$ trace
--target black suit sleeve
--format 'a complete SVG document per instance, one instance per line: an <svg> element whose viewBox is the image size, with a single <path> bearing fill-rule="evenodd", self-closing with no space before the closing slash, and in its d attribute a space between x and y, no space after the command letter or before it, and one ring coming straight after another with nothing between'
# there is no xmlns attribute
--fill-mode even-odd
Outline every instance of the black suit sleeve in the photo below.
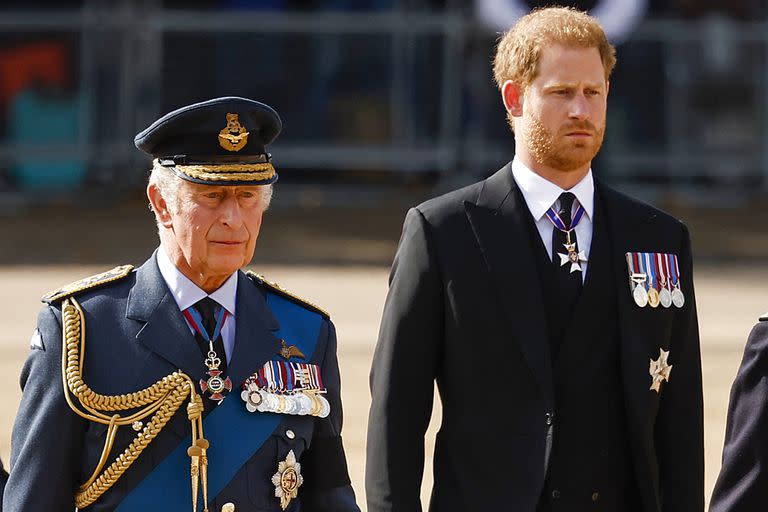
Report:
<svg viewBox="0 0 768 512"><path fill-rule="evenodd" d="M366 480L368 512L409 512L421 510L420 493L424 462L424 436L432 413L434 386L444 326L442 281L434 243L430 238L430 226L419 209L411 209L406 216L403 231L390 276L390 286L385 305L370 377L372 400L368 426Z"/></svg>
<svg viewBox="0 0 768 512"><path fill-rule="evenodd" d="M302 489L302 510L309 512L359 512L354 492L350 484L346 459L341 438L343 415L340 391L340 375L337 356L337 342L335 329L332 323L327 322L325 328L326 335L325 352L322 363L322 375L331 409L328 418L318 418L310 447L302 458L302 466L307 484L307 489Z"/></svg>
<svg viewBox="0 0 768 512"><path fill-rule="evenodd" d="M23 368L20 379L22 397L12 434L12 452L10 477L6 486L3 501L3 511L8 512L44 511L49 512L71 512L75 509L74 498L78 483L84 421L70 409L64 397L61 373L61 325L52 307L45 307L38 316L38 328L43 344L32 349Z"/></svg>
<svg viewBox="0 0 768 512"><path fill-rule="evenodd" d="M768 322L762 321L754 327L748 339L743 358L731 391L721 471L714 489L710 508L711 512L751 512L757 510L763 510L768 502Z"/></svg>
<svg viewBox="0 0 768 512"><path fill-rule="evenodd" d="M680 279L686 300L685 306L676 313L669 346L672 369L669 382L665 383L661 390L659 411L656 423L656 452L658 460L662 508L663 512L704 511L704 456L702 383L700 347L693 279L690 239L687 229L683 227L679 264L681 273Z"/></svg>

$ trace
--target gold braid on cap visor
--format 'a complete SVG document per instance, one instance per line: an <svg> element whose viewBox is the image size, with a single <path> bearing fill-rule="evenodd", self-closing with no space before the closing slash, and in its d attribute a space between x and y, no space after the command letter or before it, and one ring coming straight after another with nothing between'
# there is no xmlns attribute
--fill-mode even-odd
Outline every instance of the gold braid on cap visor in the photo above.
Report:
<svg viewBox="0 0 768 512"><path fill-rule="evenodd" d="M275 169L271 163L253 163L249 164L200 165L176 165L175 168L180 172L192 178L204 181L265 181L271 179L275 174Z"/></svg>

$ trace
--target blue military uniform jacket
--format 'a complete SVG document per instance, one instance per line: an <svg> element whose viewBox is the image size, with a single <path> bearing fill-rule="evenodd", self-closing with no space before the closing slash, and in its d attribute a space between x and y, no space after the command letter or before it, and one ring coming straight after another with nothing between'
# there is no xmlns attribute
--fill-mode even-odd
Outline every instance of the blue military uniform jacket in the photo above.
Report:
<svg viewBox="0 0 768 512"><path fill-rule="evenodd" d="M328 317L305 303L291 298L252 275L241 274L238 278L235 346L227 371L235 389L225 401L240 401L240 385L268 361L279 359L281 326L269 299L277 294L317 321L317 340L308 340L315 349L302 361L319 365L332 412L326 418L292 415L274 415L273 428L253 452L245 455L219 489L209 495L209 510L218 512L225 503L234 503L237 512L282 510L271 478L291 450L301 464L303 483L286 509L294 512L359 511L349 480L341 439L342 414L335 330ZM84 419L74 413L66 401L62 381L62 313L60 301L53 301L40 312L32 349L21 375L22 399L13 432L10 477L2 500L5 512L30 511L73 512L75 491L91 476L103 449L107 426ZM103 395L121 395L143 389L179 369L197 382L207 371L197 344L163 279L154 256L142 266L119 280L74 294L84 313L86 339L83 378L88 387ZM142 495L142 483L190 437L190 424L183 406L116 483L85 511L137 510L124 503L155 503L155 498ZM188 491L173 510L188 510L191 502L189 458L178 469L178 477ZM129 427L121 427L107 463L112 462L138 434ZM233 434L247 432L249 423L227 425ZM207 413L214 414L215 402L203 397ZM210 460L218 456L213 440L207 454ZM167 498L161 490L156 499Z"/></svg>
<svg viewBox="0 0 768 512"><path fill-rule="evenodd" d="M714 489L710 504L710 512L746 512L765 510L768 499L768 313L761 317L752 330L747 341L742 361L731 390L721 470Z"/></svg>

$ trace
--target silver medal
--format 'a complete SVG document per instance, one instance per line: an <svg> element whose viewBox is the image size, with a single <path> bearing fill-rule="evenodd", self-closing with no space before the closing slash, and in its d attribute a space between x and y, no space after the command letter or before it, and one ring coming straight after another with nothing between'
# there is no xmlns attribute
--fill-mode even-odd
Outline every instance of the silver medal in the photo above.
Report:
<svg viewBox="0 0 768 512"><path fill-rule="evenodd" d="M673 290L672 295L672 301L674 305L678 308L682 308L685 303L685 297L679 286Z"/></svg>
<svg viewBox="0 0 768 512"><path fill-rule="evenodd" d="M640 307L645 307L648 303L648 293L644 285L638 283L633 292L633 297L636 304Z"/></svg>
<svg viewBox="0 0 768 512"><path fill-rule="evenodd" d="M661 305L665 308L671 307L672 303L672 295L667 287L663 287L659 294L660 300Z"/></svg>
<svg viewBox="0 0 768 512"><path fill-rule="evenodd" d="M277 412L279 407L279 400L277 395L272 393L267 393L264 399L265 407L266 411L271 412Z"/></svg>
<svg viewBox="0 0 768 512"><path fill-rule="evenodd" d="M312 409L313 405L312 401L306 394L303 393L296 395L299 410L298 413L300 415L308 415Z"/></svg>
<svg viewBox="0 0 768 512"><path fill-rule="evenodd" d="M298 402L295 395L289 395L285 397L286 401L286 408L285 413L295 415L299 412Z"/></svg>
<svg viewBox="0 0 768 512"><path fill-rule="evenodd" d="M318 397L322 405L322 409L321 410L318 414L319 417L324 418L328 416L330 412L330 406L329 402L324 396L320 395L318 395Z"/></svg>

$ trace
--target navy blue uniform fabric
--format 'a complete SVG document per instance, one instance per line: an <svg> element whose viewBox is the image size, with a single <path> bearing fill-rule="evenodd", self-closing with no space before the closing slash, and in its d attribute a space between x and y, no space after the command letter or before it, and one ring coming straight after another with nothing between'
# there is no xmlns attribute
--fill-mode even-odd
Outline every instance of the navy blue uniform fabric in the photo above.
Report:
<svg viewBox="0 0 768 512"><path fill-rule="evenodd" d="M761 320L749 334L742 362L732 387L728 412L727 424L721 471L714 489L710 507L710 512L750 512L765 509L768 503L768 321Z"/></svg>
<svg viewBox="0 0 768 512"><path fill-rule="evenodd" d="M435 382L442 402L441 427L435 444L434 481L429 508L432 512L479 510L535 511L544 486L554 436L559 436L554 371L548 343L548 325L533 253L519 205L510 164L488 179L424 203L408 212L390 278L390 285L371 373L372 402L367 445L366 489L369 512L414 512L422 510L420 491L424 462L424 436L432 411ZM609 328L618 321L618 357L631 465L642 512L700 512L704 509L703 472L703 409L700 356L689 237L686 227L673 217L596 182L596 194L601 199L613 248L606 263L614 274L613 298L618 319L605 319ZM633 251L679 254L682 286L687 300L684 308L639 308L631 298L625 253ZM671 380L663 384L660 395L650 389L649 360L659 358L659 349L670 350Z"/></svg>
<svg viewBox="0 0 768 512"><path fill-rule="evenodd" d="M43 346L32 350L21 374L22 400L13 431L11 473L3 498L5 512L37 511L73 512L76 488L89 477L100 456L107 426L89 422L74 413L65 402L61 377L61 306L56 303L41 310L37 324ZM196 382L206 371L197 343L162 278L154 256L130 276L100 288L75 296L85 313L86 337L84 380L95 392L114 396L142 389L180 368ZM291 449L301 463L305 481L288 510L306 512L359 511L349 480L340 436L342 421L335 331L332 323L323 317L314 354L307 354L309 362L320 365L332 410L328 419L286 415L261 448L251 457L219 495L210 497L211 510L219 511L224 503L235 503L237 512L281 510L270 479ZM238 279L235 346L228 371L238 395L240 383L269 360L277 358L281 342L273 334L280 326L265 301L268 291L241 272ZM191 432L184 406L114 486L86 510L96 512L110 511ZM136 435L132 429L122 427L107 463L111 463ZM179 479L189 480L189 466L179 469ZM191 498L189 502L179 503L179 509L189 509ZM212 445L208 456L216 456ZM240 400L239 395L227 399ZM213 403L205 399L207 408Z"/></svg>

